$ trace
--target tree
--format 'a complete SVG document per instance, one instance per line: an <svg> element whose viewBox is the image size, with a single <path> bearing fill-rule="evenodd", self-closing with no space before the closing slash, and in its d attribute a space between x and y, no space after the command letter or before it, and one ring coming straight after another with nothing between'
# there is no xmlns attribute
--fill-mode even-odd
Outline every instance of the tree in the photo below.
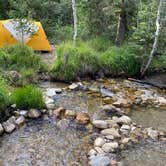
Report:
<svg viewBox="0 0 166 166"><path fill-rule="evenodd" d="M145 63L145 67L143 64L141 71L141 76L144 76L145 73L149 67L154 56L157 50L158 45L158 41L161 27L161 22L160 24L161 17L161 13L160 15L162 7L164 0L160 0L158 7L156 22L156 28L155 37L152 49L148 60L146 64Z"/></svg>
<svg viewBox="0 0 166 166"><path fill-rule="evenodd" d="M74 45L76 45L77 33L78 32L77 27L77 17L76 4L75 0L72 0L72 4L73 16L74 32L73 37L73 41Z"/></svg>

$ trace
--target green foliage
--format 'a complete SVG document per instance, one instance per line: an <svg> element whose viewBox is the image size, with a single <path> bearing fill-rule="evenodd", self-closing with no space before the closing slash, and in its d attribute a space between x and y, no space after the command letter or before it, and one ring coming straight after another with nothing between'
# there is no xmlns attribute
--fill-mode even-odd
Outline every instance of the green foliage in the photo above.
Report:
<svg viewBox="0 0 166 166"><path fill-rule="evenodd" d="M11 98L12 103L14 103L18 106L16 107L22 109L26 109L35 108L40 109L44 107L44 103L42 93L39 89L31 85L26 85L28 86L18 88L12 93Z"/></svg>
<svg viewBox="0 0 166 166"><path fill-rule="evenodd" d="M5 110L9 104L10 103L9 96L9 86L8 88L6 81L5 83L4 79L2 79L1 75L0 78L0 113L1 111L5 111Z"/></svg>
<svg viewBox="0 0 166 166"><path fill-rule="evenodd" d="M14 70L19 71L24 68L24 69L31 68L35 69L37 71L45 70L45 67L41 60L40 56L34 53L32 49L24 45L20 44L19 45L7 46L1 49L0 50L0 69L7 70Z"/></svg>

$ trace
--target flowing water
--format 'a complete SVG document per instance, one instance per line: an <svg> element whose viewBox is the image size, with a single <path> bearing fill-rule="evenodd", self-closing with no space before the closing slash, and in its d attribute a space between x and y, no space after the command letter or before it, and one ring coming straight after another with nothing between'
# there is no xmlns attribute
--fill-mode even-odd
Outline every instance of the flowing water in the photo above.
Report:
<svg viewBox="0 0 166 166"><path fill-rule="evenodd" d="M85 127L76 125L73 121L70 121L67 128L63 129L59 129L57 126L57 121L53 116L49 116L43 119L35 120L29 122L24 126L18 129L10 135L7 134L0 138L0 166L88 166L87 152L91 149L93 142L91 138L91 133ZM152 142L134 146L136 147L130 147L119 154L123 166L166 166L166 145L163 143ZM65 92L57 95L55 102L57 106L62 106L68 109L72 109L76 111L88 111L93 119L105 119L108 115L100 111L103 103L103 96L98 95L90 95L84 91L72 91L70 92ZM134 121L143 126L148 127L153 127L165 131L166 127L165 121L166 117L165 111L158 108L152 108L145 106L147 107L135 107L128 110L130 115ZM46 82L39 85L44 89L50 87L59 88L63 88L67 86L67 84L59 83L52 83ZM97 86L98 87L102 85L101 81ZM104 93L108 93L105 90Z"/></svg>

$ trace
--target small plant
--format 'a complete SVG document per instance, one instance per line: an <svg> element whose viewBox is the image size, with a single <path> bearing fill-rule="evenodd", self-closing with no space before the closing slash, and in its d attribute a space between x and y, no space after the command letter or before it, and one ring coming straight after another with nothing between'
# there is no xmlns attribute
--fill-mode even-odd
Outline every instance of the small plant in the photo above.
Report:
<svg viewBox="0 0 166 166"><path fill-rule="evenodd" d="M44 107L44 103L42 93L39 89L31 85L26 85L28 86L18 88L12 93L11 98L12 103L15 103L17 106L17 108L24 109L28 109L33 108L40 109Z"/></svg>

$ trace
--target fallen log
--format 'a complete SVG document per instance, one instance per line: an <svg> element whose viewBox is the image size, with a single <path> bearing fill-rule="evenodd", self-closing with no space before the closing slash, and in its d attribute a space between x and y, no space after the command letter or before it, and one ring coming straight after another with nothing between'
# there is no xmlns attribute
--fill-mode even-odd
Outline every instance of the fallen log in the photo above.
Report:
<svg viewBox="0 0 166 166"><path fill-rule="evenodd" d="M144 80L140 80L132 78L128 78L129 81L140 83L140 84L144 84L148 85L162 89L166 89L166 85L162 84L153 83L149 81Z"/></svg>

